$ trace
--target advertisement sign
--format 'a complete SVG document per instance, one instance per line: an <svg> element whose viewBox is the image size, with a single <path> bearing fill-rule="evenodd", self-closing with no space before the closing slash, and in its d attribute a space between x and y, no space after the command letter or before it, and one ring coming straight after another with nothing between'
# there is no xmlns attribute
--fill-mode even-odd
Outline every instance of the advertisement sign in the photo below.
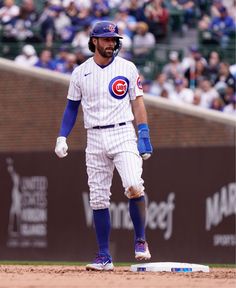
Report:
<svg viewBox="0 0 236 288"><path fill-rule="evenodd" d="M183 148L159 149L149 160L144 162L144 169L143 176L145 183L147 210L146 231L153 262L168 261L212 263L234 263L236 241L235 232L236 197L235 168L235 152L233 147L203 148ZM65 159L59 159L51 152L19 153L0 153L0 260L53 260L90 261L97 251L97 247L93 224L93 215L89 203L89 193L85 163L85 156L84 151L73 151ZM112 228L111 237L111 250L114 261L134 261L134 235L132 223L129 215L128 202L117 171L115 171L111 189L112 193L110 211Z"/></svg>

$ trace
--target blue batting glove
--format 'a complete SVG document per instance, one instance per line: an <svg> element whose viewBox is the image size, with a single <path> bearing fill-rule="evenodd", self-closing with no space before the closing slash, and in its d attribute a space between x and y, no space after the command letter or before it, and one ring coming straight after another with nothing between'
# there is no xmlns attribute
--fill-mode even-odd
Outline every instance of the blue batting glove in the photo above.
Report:
<svg viewBox="0 0 236 288"><path fill-rule="evenodd" d="M138 125L138 149L139 153L143 159L143 160L147 160L151 155L153 151L153 150L150 139L149 130L148 124L144 123Z"/></svg>

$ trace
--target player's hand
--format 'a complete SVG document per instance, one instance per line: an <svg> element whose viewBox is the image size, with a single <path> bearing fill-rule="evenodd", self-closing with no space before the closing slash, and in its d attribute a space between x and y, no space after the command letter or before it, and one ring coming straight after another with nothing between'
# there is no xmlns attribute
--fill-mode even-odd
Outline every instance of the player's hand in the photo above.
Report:
<svg viewBox="0 0 236 288"><path fill-rule="evenodd" d="M59 158L63 158L67 156L68 155L67 150L68 152L68 146L66 142L66 137L61 136L59 137L58 137L56 141L55 152Z"/></svg>
<svg viewBox="0 0 236 288"><path fill-rule="evenodd" d="M139 153L141 156L143 160L147 160L151 155L153 151L152 145L151 144L149 132L149 128L147 124L139 124L138 127L138 149Z"/></svg>

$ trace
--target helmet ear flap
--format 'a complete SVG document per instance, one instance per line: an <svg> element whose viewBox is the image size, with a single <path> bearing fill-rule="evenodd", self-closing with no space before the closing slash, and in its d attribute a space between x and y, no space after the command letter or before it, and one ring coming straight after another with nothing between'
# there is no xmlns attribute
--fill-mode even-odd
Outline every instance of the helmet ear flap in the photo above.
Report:
<svg viewBox="0 0 236 288"><path fill-rule="evenodd" d="M121 42L117 37L116 40L115 50L119 49L119 47Z"/></svg>
<svg viewBox="0 0 236 288"><path fill-rule="evenodd" d="M122 43L120 39L118 38L116 38L116 43L115 47L114 56L117 56L122 46Z"/></svg>
<svg viewBox="0 0 236 288"><path fill-rule="evenodd" d="M88 47L90 51L94 53L95 51L95 46L92 40L94 38L90 37L88 44Z"/></svg>

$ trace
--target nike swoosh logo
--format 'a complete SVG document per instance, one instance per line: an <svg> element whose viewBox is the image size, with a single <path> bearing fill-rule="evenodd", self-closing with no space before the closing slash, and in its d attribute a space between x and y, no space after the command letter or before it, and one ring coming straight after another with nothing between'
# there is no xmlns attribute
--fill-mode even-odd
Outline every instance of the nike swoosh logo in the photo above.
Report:
<svg viewBox="0 0 236 288"><path fill-rule="evenodd" d="M91 72L87 73L84 74L85 77L93 73Z"/></svg>
<svg viewBox="0 0 236 288"><path fill-rule="evenodd" d="M109 263L109 260L107 260L107 261L102 263L103 267L104 266L108 263Z"/></svg>

